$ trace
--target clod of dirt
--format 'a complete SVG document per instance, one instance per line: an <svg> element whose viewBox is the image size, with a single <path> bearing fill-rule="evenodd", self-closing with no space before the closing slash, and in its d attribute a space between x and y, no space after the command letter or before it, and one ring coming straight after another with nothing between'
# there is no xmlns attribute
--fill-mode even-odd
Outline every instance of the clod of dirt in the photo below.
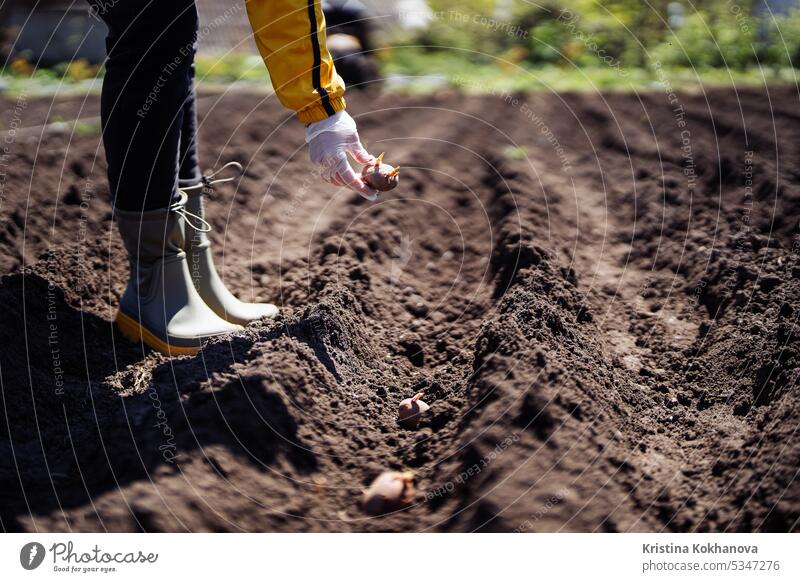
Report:
<svg viewBox="0 0 800 582"><path fill-rule="evenodd" d="M384 153L381 153L373 164L366 165L362 171L362 177L367 185L379 191L386 191L394 189L399 182L399 171L400 167L394 167L383 163Z"/></svg>
<svg viewBox="0 0 800 582"><path fill-rule="evenodd" d="M380 474L364 493L362 501L362 509L370 515L377 516L403 507L412 501L415 489L413 484L414 474L410 471L399 472L395 471L388 471Z"/></svg>
<svg viewBox="0 0 800 582"><path fill-rule="evenodd" d="M431 408L428 404L421 400L423 393L419 393L414 396L401 401L398 408L398 422L402 425L408 428L417 428L422 420L422 416Z"/></svg>

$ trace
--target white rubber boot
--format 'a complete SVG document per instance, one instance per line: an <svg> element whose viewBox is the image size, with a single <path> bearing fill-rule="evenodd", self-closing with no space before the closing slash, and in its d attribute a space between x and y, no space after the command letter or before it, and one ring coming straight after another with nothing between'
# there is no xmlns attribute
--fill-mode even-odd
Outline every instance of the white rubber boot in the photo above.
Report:
<svg viewBox="0 0 800 582"><path fill-rule="evenodd" d="M243 329L220 318L206 304L197 292L191 280L184 245L184 231L186 195L182 193L180 201L165 209L141 212L115 211L116 221L129 258L130 275L127 287L120 301L116 322L124 336L135 342L141 341L152 348L167 355L189 355L197 353L208 339Z"/></svg>
<svg viewBox="0 0 800 582"><path fill-rule="evenodd" d="M218 316L229 322L242 325L264 318L271 318L277 315L279 311L275 305L267 303L248 303L239 300L228 290L219 276L214 263L210 240L206 234L211 228L205 218L205 200L206 194L213 184L233 180L237 177L213 179L220 172L231 166L241 172L242 166L236 162L230 162L213 174L204 177L200 184L181 188L188 196L186 208L194 220L195 216L205 228L201 228L196 224L185 224L185 248L192 281L199 295Z"/></svg>

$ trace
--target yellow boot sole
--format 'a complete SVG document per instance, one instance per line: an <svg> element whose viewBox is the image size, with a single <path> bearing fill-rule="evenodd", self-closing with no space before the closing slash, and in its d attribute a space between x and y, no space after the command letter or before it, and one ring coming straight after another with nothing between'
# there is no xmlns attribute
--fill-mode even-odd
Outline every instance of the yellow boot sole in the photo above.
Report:
<svg viewBox="0 0 800 582"><path fill-rule="evenodd" d="M151 332L134 319L118 310L115 320L118 327L123 336L134 343L142 342L151 348L167 356L190 355L196 355L202 348L202 346L192 347L180 347L172 345L164 341Z"/></svg>

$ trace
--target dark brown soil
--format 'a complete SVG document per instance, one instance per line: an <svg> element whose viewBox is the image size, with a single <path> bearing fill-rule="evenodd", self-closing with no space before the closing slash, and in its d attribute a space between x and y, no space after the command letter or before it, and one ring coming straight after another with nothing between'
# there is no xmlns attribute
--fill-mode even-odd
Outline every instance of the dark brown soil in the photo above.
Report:
<svg viewBox="0 0 800 582"><path fill-rule="evenodd" d="M273 99L239 93L203 99L202 153L207 168L234 159L248 166L240 185L221 189L211 206L218 259L229 287L244 298L281 304L281 317L209 346L196 357L168 359L124 340L110 323L127 274L125 256L110 219L100 136L59 128L16 133L4 157L0 225L0 381L0 524L4 530L182 531L792 531L800 518L800 385L800 262L800 122L797 89L774 88L689 94L530 95L352 96L351 105L369 149L402 166L400 186L374 203L317 183L310 174L300 128ZM379 472L390 469L415 471L417 492L413 505L389 515L369 518L359 507L360 493ZM30 102L20 117L28 128L47 123L51 109L95 117L96 98L65 104ZM396 424L397 403L421 391L432 409L416 431Z"/></svg>

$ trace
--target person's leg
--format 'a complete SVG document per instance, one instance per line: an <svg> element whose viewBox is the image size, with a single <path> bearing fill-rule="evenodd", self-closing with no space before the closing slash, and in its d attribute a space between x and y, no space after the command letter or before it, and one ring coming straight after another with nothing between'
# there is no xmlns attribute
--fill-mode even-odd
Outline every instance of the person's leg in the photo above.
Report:
<svg viewBox="0 0 800 582"><path fill-rule="evenodd" d="M188 88L182 111L182 122L180 134L179 167L179 183L181 187L191 186L199 183L202 175L199 165L199 158L197 148L197 125L196 94L194 81L195 75L195 68L193 56L196 49L193 46L193 54L187 73L187 84Z"/></svg>
<svg viewBox="0 0 800 582"><path fill-rule="evenodd" d="M178 168L178 154L184 106L190 90L188 82L196 39L198 22L194 0L119 0L112 4L96 1L95 10L108 26L106 73L104 78L101 102L101 113L110 187L115 208L126 210L149 210L168 207L176 192Z"/></svg>
<svg viewBox="0 0 800 582"><path fill-rule="evenodd" d="M107 61L101 103L103 133L115 219L129 258L130 274L127 286L120 300L115 322L124 336L171 355L196 353L208 339L240 328L221 319L205 304L192 283L184 250L186 211L186 196L178 191L179 147L184 107L190 86L188 82L197 30L197 15L193 0L118 0L102 13L102 2L95 4L97 12L108 24Z"/></svg>
<svg viewBox="0 0 800 582"><path fill-rule="evenodd" d="M184 248L186 252L192 281L198 293L205 303L220 317L231 323L243 325L265 317L274 317L279 311L275 305L266 303L260 304L242 302L227 289L217 271L214 261L211 242L206 233L187 225L185 229ZM202 183L202 173L199 167L197 148L197 118L194 85L194 66L190 71L191 78L189 96L184 104L182 125L180 137L180 161L179 182L181 188L187 188L186 210L201 221L207 218L207 194L213 181Z"/></svg>

